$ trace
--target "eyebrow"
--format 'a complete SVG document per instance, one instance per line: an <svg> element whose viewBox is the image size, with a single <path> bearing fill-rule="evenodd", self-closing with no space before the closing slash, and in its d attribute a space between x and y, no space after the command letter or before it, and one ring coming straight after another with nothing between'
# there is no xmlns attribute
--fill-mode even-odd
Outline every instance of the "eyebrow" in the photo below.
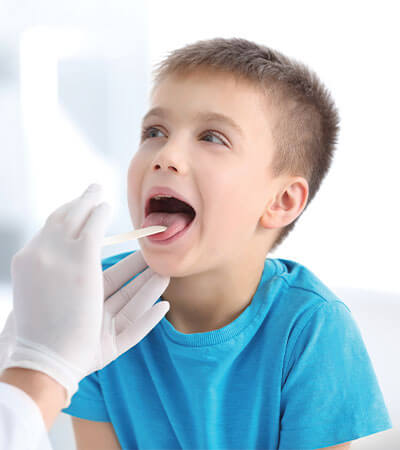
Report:
<svg viewBox="0 0 400 450"><path fill-rule="evenodd" d="M238 125L235 121L229 117L220 113L209 111L202 112L198 112L195 116L195 120L213 121L217 121L226 124L235 130L243 137L244 137L243 129ZM167 109L160 107L155 107L146 113L142 120L142 124L151 116L158 116L162 118L166 118L171 111Z"/></svg>

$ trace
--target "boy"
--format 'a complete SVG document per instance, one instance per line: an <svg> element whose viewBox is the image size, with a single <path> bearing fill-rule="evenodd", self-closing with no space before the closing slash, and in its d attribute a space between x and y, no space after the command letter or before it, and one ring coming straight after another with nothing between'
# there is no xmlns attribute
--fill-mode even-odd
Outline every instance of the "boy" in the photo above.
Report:
<svg viewBox="0 0 400 450"><path fill-rule="evenodd" d="M112 363L84 379L65 412L81 419L73 419L78 445L113 448L165 449L288 449L349 448L351 441L392 427L377 380L359 330L347 306L309 270L295 261L265 257L285 238L316 193L330 166L338 131L338 113L327 90L309 69L277 52L243 39L217 39L192 44L172 53L161 66L151 96L151 112L144 117L141 142L128 170L128 203L134 229L156 224L168 225L168 231L139 240L144 259L154 271L172 278L161 298L170 302L170 311L144 339ZM131 253L127 252L103 260L103 271Z"/></svg>

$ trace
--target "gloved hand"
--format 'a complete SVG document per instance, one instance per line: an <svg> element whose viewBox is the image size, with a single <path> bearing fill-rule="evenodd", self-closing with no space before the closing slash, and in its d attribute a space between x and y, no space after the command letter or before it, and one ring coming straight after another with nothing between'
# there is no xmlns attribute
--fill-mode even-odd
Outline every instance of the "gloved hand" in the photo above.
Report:
<svg viewBox="0 0 400 450"><path fill-rule="evenodd" d="M102 192L89 189L80 197L62 206L50 215L41 231L21 250L14 255L11 265L13 292L13 309L8 318L1 338L10 342L3 350L4 360L1 369L20 367L41 371L52 377L66 388L66 408L70 405L71 398L78 389L78 383L92 372L101 369L135 345L148 334L169 310L169 302L163 301L152 306L169 284L170 278L159 275L148 268L120 290L120 287L148 266L138 250L103 272L101 264L101 247L110 210L109 204L103 203L95 207Z"/></svg>

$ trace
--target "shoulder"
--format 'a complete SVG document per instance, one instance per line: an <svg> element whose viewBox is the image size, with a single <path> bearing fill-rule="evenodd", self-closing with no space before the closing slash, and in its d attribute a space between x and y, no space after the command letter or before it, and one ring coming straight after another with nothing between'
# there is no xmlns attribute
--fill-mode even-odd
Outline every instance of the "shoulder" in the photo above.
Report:
<svg viewBox="0 0 400 450"><path fill-rule="evenodd" d="M272 259L276 267L275 278L282 280L281 294L289 298L291 303L295 303L299 308L308 306L310 309L315 311L324 305L335 305L338 301L350 312L349 308L343 302L312 270L300 263L292 260L279 258Z"/></svg>
<svg viewBox="0 0 400 450"><path fill-rule="evenodd" d="M294 356L295 346L299 351L307 345L315 344L318 336L320 340L331 340L338 332L352 334L356 326L350 310L347 305L308 268L298 262L285 259L277 258L272 260L276 266L274 276L271 280L270 287L266 292L266 297L270 306L271 317L278 318L276 322L282 327L281 333L286 343L286 357Z"/></svg>

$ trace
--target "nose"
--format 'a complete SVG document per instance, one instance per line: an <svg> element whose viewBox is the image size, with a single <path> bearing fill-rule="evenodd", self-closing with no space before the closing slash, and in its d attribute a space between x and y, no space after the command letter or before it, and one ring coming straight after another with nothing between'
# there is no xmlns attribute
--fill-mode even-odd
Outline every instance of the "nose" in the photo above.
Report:
<svg viewBox="0 0 400 450"><path fill-rule="evenodd" d="M153 161L153 170L171 170L175 172L179 172L183 174L186 170L185 168L185 164L182 157L182 152L181 152L175 148L165 146L162 150L158 151Z"/></svg>

